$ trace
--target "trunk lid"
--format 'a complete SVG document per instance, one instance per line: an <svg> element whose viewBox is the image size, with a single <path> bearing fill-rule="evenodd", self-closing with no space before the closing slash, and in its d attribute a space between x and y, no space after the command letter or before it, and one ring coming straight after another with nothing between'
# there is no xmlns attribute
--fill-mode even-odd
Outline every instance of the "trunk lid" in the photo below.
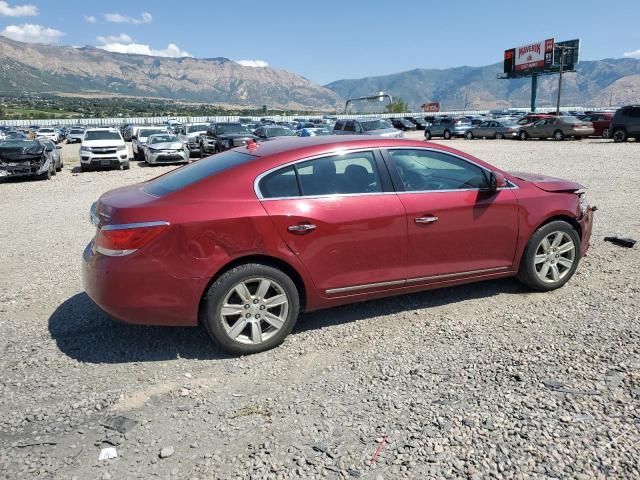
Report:
<svg viewBox="0 0 640 480"><path fill-rule="evenodd" d="M578 183L573 181L537 174L522 172L507 172L511 175L520 180L532 183L537 187L548 192L573 192L584 189L585 187Z"/></svg>

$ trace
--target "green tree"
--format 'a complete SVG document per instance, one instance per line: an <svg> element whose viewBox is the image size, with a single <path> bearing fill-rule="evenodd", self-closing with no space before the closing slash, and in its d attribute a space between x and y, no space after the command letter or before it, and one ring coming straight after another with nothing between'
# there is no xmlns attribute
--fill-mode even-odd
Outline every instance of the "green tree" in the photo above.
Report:
<svg viewBox="0 0 640 480"><path fill-rule="evenodd" d="M387 113L403 113L408 112L408 103L404 102L402 98L398 97L384 108Z"/></svg>

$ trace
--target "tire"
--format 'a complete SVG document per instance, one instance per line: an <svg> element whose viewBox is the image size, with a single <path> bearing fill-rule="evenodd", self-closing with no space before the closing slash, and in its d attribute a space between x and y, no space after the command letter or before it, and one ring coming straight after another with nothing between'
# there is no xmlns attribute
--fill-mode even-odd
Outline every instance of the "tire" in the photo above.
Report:
<svg viewBox="0 0 640 480"><path fill-rule="evenodd" d="M59 166L56 166L55 171L57 172L61 172L62 170L62 161L61 161Z"/></svg>
<svg viewBox="0 0 640 480"><path fill-rule="evenodd" d="M122 165L122 169L125 170L129 170L130 168L130 164L128 161Z"/></svg>
<svg viewBox="0 0 640 480"><path fill-rule="evenodd" d="M80 166L80 170L81 172L85 172L89 171L89 168L86 166L82 164Z"/></svg>
<svg viewBox="0 0 640 480"><path fill-rule="evenodd" d="M473 133L469 131L470 132L466 132L465 137L465 139L470 140L472 140L474 137Z"/></svg>
<svg viewBox="0 0 640 480"><path fill-rule="evenodd" d="M523 141L528 139L528 134L524 130L519 132L518 138Z"/></svg>
<svg viewBox="0 0 640 480"><path fill-rule="evenodd" d="M495 138L497 140L501 140L505 138L504 134L500 133L496 133Z"/></svg>
<svg viewBox="0 0 640 480"><path fill-rule="evenodd" d="M561 130L558 130L554 132L553 136L554 140L558 141L562 141L565 139L565 135L564 134Z"/></svg>
<svg viewBox="0 0 640 480"><path fill-rule="evenodd" d="M425 130L425 141L427 141L431 140L432 136L430 130Z"/></svg>
<svg viewBox="0 0 640 480"><path fill-rule="evenodd" d="M445 130L443 134L443 138L446 140L450 140L451 138L451 132L449 130Z"/></svg>
<svg viewBox="0 0 640 480"><path fill-rule="evenodd" d="M609 128L604 128L602 132L602 138L604 139L608 139L609 137Z"/></svg>
<svg viewBox="0 0 640 480"><path fill-rule="evenodd" d="M299 293L292 279L280 270L263 264L252 263L238 266L224 273L210 286L203 300L201 320L210 336L224 351L240 354L252 354L268 350L280 345L293 328L297 320L299 311ZM269 308L263 299L272 300L278 296L284 298L285 302ZM263 286L263 282L269 282L267 292L258 298L258 289ZM262 312L270 313L272 320L279 319L277 327L271 323ZM224 305L237 305L237 309L227 308L227 314L222 314ZM244 299L237 293L236 287L240 287L240 291L245 290ZM260 334L255 333L259 328Z"/></svg>
<svg viewBox="0 0 640 480"><path fill-rule="evenodd" d="M542 291L550 291L561 287L571 279L577 269L580 259L580 237L573 226L564 221L554 221L540 227L530 238L523 254L517 279L533 290ZM558 238L560 239L558 245L553 241ZM547 249L544 243L547 240Z"/></svg>
<svg viewBox="0 0 640 480"><path fill-rule="evenodd" d="M199 157L200 159L204 158L204 147L202 143L200 144L199 153Z"/></svg>
<svg viewBox="0 0 640 480"><path fill-rule="evenodd" d="M47 171L41 174L36 178L39 180L51 180L53 175L55 174L55 168L52 168L52 164Z"/></svg>
<svg viewBox="0 0 640 480"><path fill-rule="evenodd" d="M627 133L625 129L621 128L616 128L613 132L612 137L614 141L614 142L619 143L626 142L628 139Z"/></svg>

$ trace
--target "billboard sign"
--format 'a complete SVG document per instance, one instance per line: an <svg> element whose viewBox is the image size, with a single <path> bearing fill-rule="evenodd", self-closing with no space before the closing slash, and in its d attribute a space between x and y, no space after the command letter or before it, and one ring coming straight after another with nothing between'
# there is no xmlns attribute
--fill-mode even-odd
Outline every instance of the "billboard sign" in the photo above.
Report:
<svg viewBox="0 0 640 480"><path fill-rule="evenodd" d="M440 103L438 102L429 102L431 103L426 103L420 106L422 107L423 112L439 112L440 110Z"/></svg>
<svg viewBox="0 0 640 480"><path fill-rule="evenodd" d="M549 39L515 48L514 70L519 72L523 71L542 70L546 67L550 67L553 63L554 39Z"/></svg>
<svg viewBox="0 0 640 480"><path fill-rule="evenodd" d="M554 56L554 39L547 39L542 41L536 42L507 50L504 53L504 74L515 76L548 70L552 67Z"/></svg>
<svg viewBox="0 0 640 480"><path fill-rule="evenodd" d="M579 60L580 44L580 39L574 39L572 40L557 42L554 47L554 56L553 69L559 69L561 58L561 49L558 47L564 47L564 62L563 69L566 71L570 71L575 69L575 65L577 65Z"/></svg>

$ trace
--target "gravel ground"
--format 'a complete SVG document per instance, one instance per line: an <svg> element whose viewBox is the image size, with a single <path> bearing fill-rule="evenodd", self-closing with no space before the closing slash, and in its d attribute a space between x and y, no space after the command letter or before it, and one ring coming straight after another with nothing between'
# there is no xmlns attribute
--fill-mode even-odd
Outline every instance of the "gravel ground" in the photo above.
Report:
<svg viewBox="0 0 640 480"><path fill-rule="evenodd" d="M71 173L78 146L64 146L65 170L50 181L0 184L0 350L0 478L110 479L131 478L361 478L374 480L404 478L640 478L640 256L638 248L626 249L603 242L604 235L619 234L640 238L639 144L589 140L579 142L454 140L448 143L508 170L539 172L577 180L587 186L590 201L598 206L591 250L572 281L555 293L530 293L513 280L501 280L364 303L303 315L294 333L277 349L246 358L231 357L220 352L201 329L136 327L112 322L99 311L82 291L79 266L82 249L94 232L88 221L89 205L104 191L157 175L172 167L143 168L132 163L131 171ZM98 460L101 450L115 446L117 459Z"/></svg>

